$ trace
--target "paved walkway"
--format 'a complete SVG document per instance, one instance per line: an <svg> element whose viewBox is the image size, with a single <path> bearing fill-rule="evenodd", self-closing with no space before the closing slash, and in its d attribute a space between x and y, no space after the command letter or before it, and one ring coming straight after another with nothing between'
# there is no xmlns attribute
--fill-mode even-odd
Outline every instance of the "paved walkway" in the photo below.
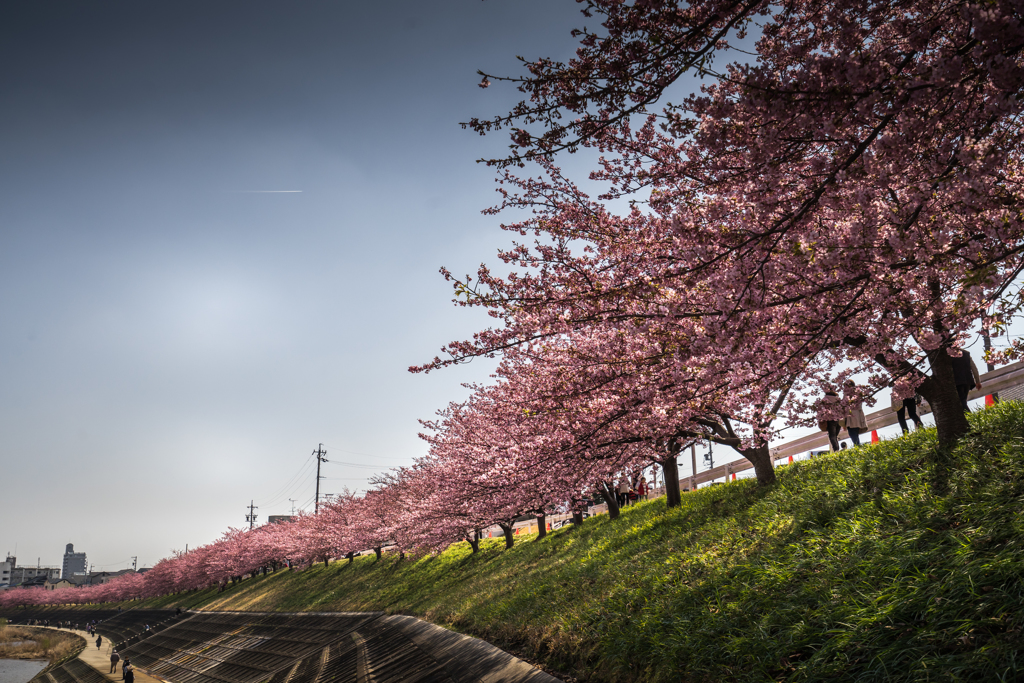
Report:
<svg viewBox="0 0 1024 683"><path fill-rule="evenodd" d="M121 669L122 662L118 662L116 674L110 674L110 655L112 651L112 645L108 638L104 637L100 649L96 648L96 636L90 636L85 630L61 629L73 633L85 639L87 645L78 658L98 671L106 677L108 681L120 683L122 679ZM135 671L135 683L167 683L162 679L149 675L136 666Z"/></svg>

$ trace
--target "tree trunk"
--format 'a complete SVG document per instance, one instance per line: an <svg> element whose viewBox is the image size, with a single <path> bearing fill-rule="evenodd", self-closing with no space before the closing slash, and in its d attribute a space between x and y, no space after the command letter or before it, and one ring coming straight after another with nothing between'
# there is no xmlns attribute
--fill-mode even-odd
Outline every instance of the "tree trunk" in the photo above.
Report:
<svg viewBox="0 0 1024 683"><path fill-rule="evenodd" d="M540 540L546 537L547 530L546 529L546 513L542 511L536 515L537 519L538 527L538 535L536 540Z"/></svg>
<svg viewBox="0 0 1024 683"><path fill-rule="evenodd" d="M513 547L514 542L513 525L499 522L498 524L502 530L504 534L506 549L509 549Z"/></svg>
<svg viewBox="0 0 1024 683"><path fill-rule="evenodd" d="M479 530L474 530L473 533L465 538L470 545L473 553L477 553L479 550Z"/></svg>
<svg viewBox="0 0 1024 683"><path fill-rule="evenodd" d="M324 563L325 568L327 568L329 563L329 557L327 556L323 556L322 559Z"/></svg>
<svg viewBox="0 0 1024 683"><path fill-rule="evenodd" d="M584 524L583 511L574 510L572 514L575 527Z"/></svg>
<svg viewBox="0 0 1024 683"><path fill-rule="evenodd" d="M769 486L776 483L776 475L768 444L763 444L754 448L744 449L739 451L747 460L753 464L758 486Z"/></svg>
<svg viewBox="0 0 1024 683"><path fill-rule="evenodd" d="M660 461L663 473L663 477L665 484L667 507L677 507L681 505L681 495L678 471L677 458L675 454L670 454Z"/></svg>
<svg viewBox="0 0 1024 683"><path fill-rule="evenodd" d="M404 550L400 550L399 560L403 562L405 558L405 554Z"/></svg>
<svg viewBox="0 0 1024 683"><path fill-rule="evenodd" d="M927 352L933 374L919 386L918 391L929 403L935 420L938 444L933 453L932 487L935 494L942 495L948 493L949 471L952 465L951 453L956 444L962 436L969 432L970 426L957 393L951 358L944 348Z"/></svg>
<svg viewBox="0 0 1024 683"><path fill-rule="evenodd" d="M921 384L918 391L928 402L932 410L936 424L938 444L940 448L951 449L970 428L958 396L952 366L952 360L945 349L927 351L933 375Z"/></svg>
<svg viewBox="0 0 1024 683"><path fill-rule="evenodd" d="M346 556L349 562L351 565L354 561L354 554L353 552L349 552Z"/></svg>
<svg viewBox="0 0 1024 683"><path fill-rule="evenodd" d="M607 482L601 482L598 490L608 507L609 519L613 520L618 519L620 515L620 511L615 493L611 489Z"/></svg>
<svg viewBox="0 0 1024 683"><path fill-rule="evenodd" d="M375 556L376 554L376 559L380 561L381 557L382 550L380 546L378 546L374 548Z"/></svg>

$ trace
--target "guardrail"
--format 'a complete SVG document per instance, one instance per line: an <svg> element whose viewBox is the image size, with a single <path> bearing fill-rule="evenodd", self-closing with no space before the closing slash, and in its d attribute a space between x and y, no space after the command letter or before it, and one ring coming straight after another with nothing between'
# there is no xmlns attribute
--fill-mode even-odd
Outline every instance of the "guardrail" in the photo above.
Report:
<svg viewBox="0 0 1024 683"><path fill-rule="evenodd" d="M968 401L1019 386L1024 383L1024 360L1014 363L981 375L982 390L972 390L968 396ZM827 434L823 432L817 432L770 449L773 462L820 448L829 446ZM721 478L728 478L733 474L753 469L753 465L746 459L740 459L713 468L681 480L681 485L688 481L690 491L702 484ZM898 423L897 415L889 406L866 415L868 427L867 432ZM691 447L691 456L695 471L696 460L695 447ZM929 410L920 414L928 414Z"/></svg>

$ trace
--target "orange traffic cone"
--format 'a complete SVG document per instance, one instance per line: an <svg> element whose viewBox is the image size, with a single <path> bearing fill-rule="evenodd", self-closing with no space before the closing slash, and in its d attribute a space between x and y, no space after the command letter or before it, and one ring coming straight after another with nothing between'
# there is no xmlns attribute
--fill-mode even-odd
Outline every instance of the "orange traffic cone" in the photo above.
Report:
<svg viewBox="0 0 1024 683"><path fill-rule="evenodd" d="M879 442L879 438L877 432L877 430L872 430L871 437L871 443L877 443Z"/></svg>
<svg viewBox="0 0 1024 683"><path fill-rule="evenodd" d="M788 457L788 463L793 463L794 461L793 456L791 455L789 456Z"/></svg>
<svg viewBox="0 0 1024 683"><path fill-rule="evenodd" d="M986 408L995 405L995 400L993 395L986 395L985 400L985 404Z"/></svg>

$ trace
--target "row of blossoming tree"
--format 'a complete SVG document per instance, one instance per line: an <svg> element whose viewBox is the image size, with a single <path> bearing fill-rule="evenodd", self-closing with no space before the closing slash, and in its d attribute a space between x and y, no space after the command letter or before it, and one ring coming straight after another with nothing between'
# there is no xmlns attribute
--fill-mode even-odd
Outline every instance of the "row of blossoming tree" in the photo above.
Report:
<svg viewBox="0 0 1024 683"><path fill-rule="evenodd" d="M499 254L504 274L482 265L475 277L450 274L458 305L485 308L497 323L413 371L429 371L484 356L501 358L493 380L424 424L429 453L412 466L379 476L366 496L346 496L290 524L231 532L214 544L162 561L148 574L73 593L83 599L149 595L216 584L286 562L310 563L394 544L400 552L440 548L464 538L477 550L480 529L498 523L511 544L512 521L523 515L543 516L556 508L578 510L583 498L604 498L616 515L611 483L620 473L661 464L669 506L680 502L675 455L693 440L729 445L752 463L759 485L775 482L768 444L781 428L839 416L851 402L891 384L902 398L919 392L934 409L940 454L969 430L956 390L952 361L978 323L995 332L1019 310L1024 251L1021 152L1024 97L1024 5L1018 0L691 0L580 0L586 25L573 33L579 45L571 61L523 60L523 76L484 76L480 86L510 82L527 96L509 114L464 124L479 133L510 132L508 156L487 160L498 171L501 203L489 212L521 212L521 219L502 226L520 240ZM593 162L583 177L570 177L558 159L574 152ZM834 398L823 410L819 401L856 374L865 390ZM72 599L58 590L49 600Z"/></svg>

